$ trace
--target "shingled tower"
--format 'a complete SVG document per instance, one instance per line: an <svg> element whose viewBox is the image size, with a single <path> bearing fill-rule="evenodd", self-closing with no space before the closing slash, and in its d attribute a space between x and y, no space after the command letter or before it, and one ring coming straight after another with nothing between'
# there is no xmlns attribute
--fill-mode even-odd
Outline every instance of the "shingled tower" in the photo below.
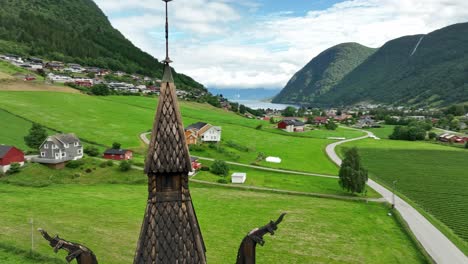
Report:
<svg viewBox="0 0 468 264"><path fill-rule="evenodd" d="M191 162L188 148L185 141L184 129L175 91L175 86L172 73L168 51L168 30L167 7L169 0L163 0L166 4L166 58L164 62L164 72L162 80L160 96L145 168L145 172L148 176L148 201L135 256L134 264L165 263L206 263L205 247L189 191L188 180L188 174L191 170Z"/></svg>

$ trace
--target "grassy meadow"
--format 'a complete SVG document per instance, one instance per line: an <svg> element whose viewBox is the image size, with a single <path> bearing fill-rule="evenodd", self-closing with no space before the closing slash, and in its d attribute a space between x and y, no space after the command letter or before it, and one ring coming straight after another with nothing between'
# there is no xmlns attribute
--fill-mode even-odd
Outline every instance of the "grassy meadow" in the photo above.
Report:
<svg viewBox="0 0 468 264"><path fill-rule="evenodd" d="M94 97L76 94L43 92L0 92L0 99L1 107L13 113L57 130L76 133L80 138L102 144L109 145L116 141L122 143L123 148L130 148L141 154L145 154L146 146L139 140L139 134L147 131L151 128L157 103L157 98L116 96L108 97ZM246 163L254 162L259 152L263 152L266 156L279 156L284 161L280 164L261 163L264 166L336 175L337 167L328 159L324 153L325 146L333 141L322 138L333 135L351 137L358 135L356 131L340 129L335 132L311 131L317 134L313 136L302 136L298 134L267 130L268 122L244 118L232 113L203 104L188 102L180 102L181 108L185 125L200 121L206 122L223 127L223 143L230 142L242 147L240 151L237 147L225 147L222 152L218 149L207 149L200 151L194 150L191 154ZM4 124L7 131L17 124ZM260 130L255 129L260 124L267 128ZM30 128L26 126L24 131ZM18 143L17 139L12 143Z"/></svg>
<svg viewBox="0 0 468 264"><path fill-rule="evenodd" d="M466 222L468 218L468 177L466 164L468 157L468 150L423 142L394 141L390 140L363 140L342 145L339 150L354 146L358 147L364 164L369 170L373 178L391 187L393 181L397 179L397 190L425 211L447 226L451 230L445 230L449 236L455 237L454 241L464 252L468 252L468 226ZM443 227L439 229L444 231Z"/></svg>
<svg viewBox="0 0 468 264"><path fill-rule="evenodd" d="M330 194L344 196L355 196L342 190L338 184L338 179L292 174L288 174L277 172L260 170L241 166L231 165L230 163L229 168L229 176L226 177L230 185L237 185L235 184L231 184L231 174L235 172L242 172L247 173L247 177L246 182L241 186L250 186L261 187L284 190L311 193ZM221 177L209 171L199 171L194 178L200 180L216 183ZM381 196L373 190L369 188L366 197L375 198ZM204 166L211 166L212 162L205 161L201 161Z"/></svg>
<svg viewBox="0 0 468 264"><path fill-rule="evenodd" d="M207 258L210 263L229 263L235 260L238 247L244 235L253 228L263 225L283 212L289 213L274 237L266 237L266 246L258 249L257 258L259 263L276 263L280 260L284 263L370 263L424 263L425 260L396 220L386 215L388 208L382 204L340 201L336 200L225 189L191 184L192 196L207 248ZM8 244L19 250L27 251L30 247L31 239L29 219L34 218L35 228L41 227L52 233L59 233L61 237L87 245L96 253L101 263L131 263L145 207L147 187L142 184L131 185L121 184L95 184L91 185L71 184L54 184L41 188L12 185L2 182L0 186L0 199L2 203L0 214L0 240L3 245ZM65 255L62 251L56 256L46 241L36 234L35 239L36 251L42 255L44 259L63 259ZM9 250L3 250L0 244L0 260L6 259L6 263L52 263L45 261L23 259Z"/></svg>

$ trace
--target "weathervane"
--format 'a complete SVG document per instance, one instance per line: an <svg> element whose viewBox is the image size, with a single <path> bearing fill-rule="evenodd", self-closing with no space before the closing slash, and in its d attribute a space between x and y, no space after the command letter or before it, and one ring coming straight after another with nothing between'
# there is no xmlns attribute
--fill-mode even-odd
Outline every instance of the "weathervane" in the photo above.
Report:
<svg viewBox="0 0 468 264"><path fill-rule="evenodd" d="M164 1L166 3L165 6L166 21L165 26L165 30L166 48L166 59L164 60L165 64L168 64L172 62L169 57L169 31L168 14L168 2L173 1L171 0L161 0Z"/></svg>

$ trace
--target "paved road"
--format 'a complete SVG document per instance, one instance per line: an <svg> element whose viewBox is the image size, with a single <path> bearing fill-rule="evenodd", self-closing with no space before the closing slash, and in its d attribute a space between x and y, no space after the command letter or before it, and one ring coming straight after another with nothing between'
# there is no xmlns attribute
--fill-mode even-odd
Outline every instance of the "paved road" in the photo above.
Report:
<svg viewBox="0 0 468 264"><path fill-rule="evenodd" d="M421 214L409 204L397 196L395 196L395 200L396 208L407 223L412 232L436 263L445 264L468 264L468 258L443 234L434 226ZM359 140L370 137L373 137L373 133L365 131L369 134L363 137L336 142L331 144L326 147L326 152L332 161L341 166L341 160L335 152L335 147L341 144L352 141ZM392 203L392 192L382 186L369 178L368 185L382 195L388 202Z"/></svg>

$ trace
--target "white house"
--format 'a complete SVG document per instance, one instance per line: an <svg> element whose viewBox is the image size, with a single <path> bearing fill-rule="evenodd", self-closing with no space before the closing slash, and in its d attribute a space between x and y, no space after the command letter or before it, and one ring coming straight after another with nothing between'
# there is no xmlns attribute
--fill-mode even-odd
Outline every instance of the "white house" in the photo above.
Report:
<svg viewBox="0 0 468 264"><path fill-rule="evenodd" d="M201 134L201 140L204 142L220 142L221 140L221 134L222 130L221 127L213 126L212 126Z"/></svg>
<svg viewBox="0 0 468 264"><path fill-rule="evenodd" d="M71 82L74 80L70 77L68 76L56 75L52 74L54 73L50 73L47 75L47 79L49 79L51 81L61 83Z"/></svg>
<svg viewBox="0 0 468 264"><path fill-rule="evenodd" d="M246 173L242 173L236 172L231 175L231 181L232 183L241 184L245 183L247 176L247 174Z"/></svg>

